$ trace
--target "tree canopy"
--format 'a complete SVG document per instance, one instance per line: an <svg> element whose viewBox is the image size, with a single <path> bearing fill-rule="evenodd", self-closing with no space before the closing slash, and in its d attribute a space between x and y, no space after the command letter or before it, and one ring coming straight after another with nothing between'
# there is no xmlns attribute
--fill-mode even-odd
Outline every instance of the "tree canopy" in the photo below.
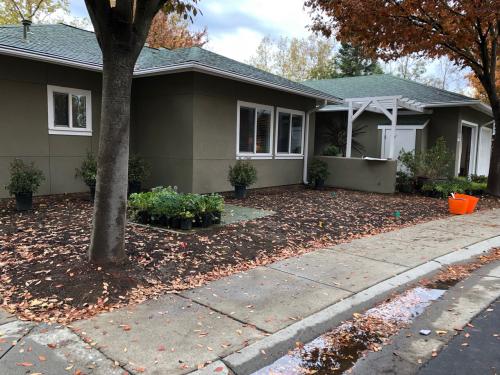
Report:
<svg viewBox="0 0 500 375"><path fill-rule="evenodd" d="M168 14L163 11L159 11L153 20L146 41L150 47L157 48L163 48L172 49L190 47L201 47L208 42L208 32L206 28L199 31L191 31L189 28L189 22L178 14L176 13L172 13Z"/></svg>
<svg viewBox="0 0 500 375"><path fill-rule="evenodd" d="M46 17L51 15L58 11L68 13L69 9L69 0L4 0L0 2L0 24L19 24L24 19L38 21L38 22L43 21Z"/></svg>
<svg viewBox="0 0 500 375"><path fill-rule="evenodd" d="M362 49L347 43L342 43L342 44L337 54L335 55L333 64L334 70L332 73L332 78L343 77L348 77L383 73L383 71L376 59L371 58L363 53Z"/></svg>

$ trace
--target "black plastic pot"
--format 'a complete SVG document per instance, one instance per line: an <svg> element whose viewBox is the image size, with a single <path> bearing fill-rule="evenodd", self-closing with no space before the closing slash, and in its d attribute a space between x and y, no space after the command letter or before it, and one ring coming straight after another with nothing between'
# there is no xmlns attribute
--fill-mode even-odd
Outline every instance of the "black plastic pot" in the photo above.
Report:
<svg viewBox="0 0 500 375"><path fill-rule="evenodd" d="M247 192L246 186L244 185L235 185L235 198L238 199L242 199L246 198Z"/></svg>
<svg viewBox="0 0 500 375"><path fill-rule="evenodd" d="M198 228L202 226L202 219L201 215L196 215L194 218L194 220L192 226Z"/></svg>
<svg viewBox="0 0 500 375"><path fill-rule="evenodd" d="M161 215L159 218L159 225L166 227L170 225L170 218L164 215Z"/></svg>
<svg viewBox="0 0 500 375"><path fill-rule="evenodd" d="M132 194L141 192L141 182L132 181L134 182L128 182L128 194L129 196Z"/></svg>
<svg viewBox="0 0 500 375"><path fill-rule="evenodd" d="M180 221L180 229L185 230L191 230L193 222L191 218L181 218Z"/></svg>
<svg viewBox="0 0 500 375"><path fill-rule="evenodd" d="M212 224L221 224L221 217L222 213L220 212L213 212L212 215Z"/></svg>
<svg viewBox="0 0 500 375"><path fill-rule="evenodd" d="M321 179L317 179L314 181L314 185L315 189L320 189L324 187L325 181L326 180Z"/></svg>
<svg viewBox="0 0 500 375"><path fill-rule="evenodd" d="M16 210L19 211L27 211L32 209L32 192L28 192L30 193L17 193L15 194L16 204Z"/></svg>
<svg viewBox="0 0 500 375"><path fill-rule="evenodd" d="M151 218L148 212L146 211L140 211L138 214L138 218L139 222L143 224L147 224L149 223Z"/></svg>
<svg viewBox="0 0 500 375"><path fill-rule="evenodd" d="M89 186L90 192L90 200L93 202L95 199L96 188L95 185L91 185L93 186Z"/></svg>
<svg viewBox="0 0 500 375"><path fill-rule="evenodd" d="M212 215L209 213L205 213L201 215L201 227L203 228L207 228L211 226L212 224Z"/></svg>
<svg viewBox="0 0 500 375"><path fill-rule="evenodd" d="M173 229L180 229L181 223L181 219L178 217L172 217L170 220L170 227Z"/></svg>

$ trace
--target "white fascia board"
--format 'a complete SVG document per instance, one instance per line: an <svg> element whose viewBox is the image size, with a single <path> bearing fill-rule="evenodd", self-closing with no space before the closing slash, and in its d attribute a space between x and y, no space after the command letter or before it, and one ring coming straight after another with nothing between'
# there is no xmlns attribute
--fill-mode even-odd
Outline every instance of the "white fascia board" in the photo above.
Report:
<svg viewBox="0 0 500 375"><path fill-rule="evenodd" d="M428 103L423 105L424 107L429 108L455 107L471 107L490 116L494 116L493 115L491 107L478 100L476 101L451 102L437 103Z"/></svg>

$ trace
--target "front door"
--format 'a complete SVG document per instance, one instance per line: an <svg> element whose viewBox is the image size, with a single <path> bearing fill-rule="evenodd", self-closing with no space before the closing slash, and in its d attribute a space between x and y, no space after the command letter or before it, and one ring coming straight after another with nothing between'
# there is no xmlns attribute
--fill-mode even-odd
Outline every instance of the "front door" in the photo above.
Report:
<svg viewBox="0 0 500 375"><path fill-rule="evenodd" d="M461 140L460 155L460 159L459 168L458 172L459 176L469 176L476 173L477 137L477 125L464 121L462 122L460 142Z"/></svg>
<svg viewBox="0 0 500 375"><path fill-rule="evenodd" d="M492 147L492 129L485 127L481 127L479 135L478 152L476 174L486 176L488 176Z"/></svg>

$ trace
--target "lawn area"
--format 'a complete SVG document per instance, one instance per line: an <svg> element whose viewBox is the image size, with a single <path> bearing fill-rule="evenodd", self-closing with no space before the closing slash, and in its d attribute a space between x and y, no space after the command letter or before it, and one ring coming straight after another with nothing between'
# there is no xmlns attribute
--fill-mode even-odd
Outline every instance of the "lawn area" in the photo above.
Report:
<svg viewBox="0 0 500 375"><path fill-rule="evenodd" d="M90 239L92 207L90 202L78 195L42 197L36 199L34 212L29 213L15 213L9 200L0 203L0 294L5 308L23 318L35 320L68 322L121 306L142 301L167 292L171 293L201 285L206 281L322 247L448 215L446 201L414 195L383 195L334 189L318 191L296 187L255 190L245 201L237 201L227 197L227 203L275 211L274 215L252 221L236 223L196 233L179 234L153 228L129 224L127 231L127 250L129 262L121 267L103 268L88 264L86 254ZM500 207L500 200L490 198L481 200L479 209Z"/></svg>

